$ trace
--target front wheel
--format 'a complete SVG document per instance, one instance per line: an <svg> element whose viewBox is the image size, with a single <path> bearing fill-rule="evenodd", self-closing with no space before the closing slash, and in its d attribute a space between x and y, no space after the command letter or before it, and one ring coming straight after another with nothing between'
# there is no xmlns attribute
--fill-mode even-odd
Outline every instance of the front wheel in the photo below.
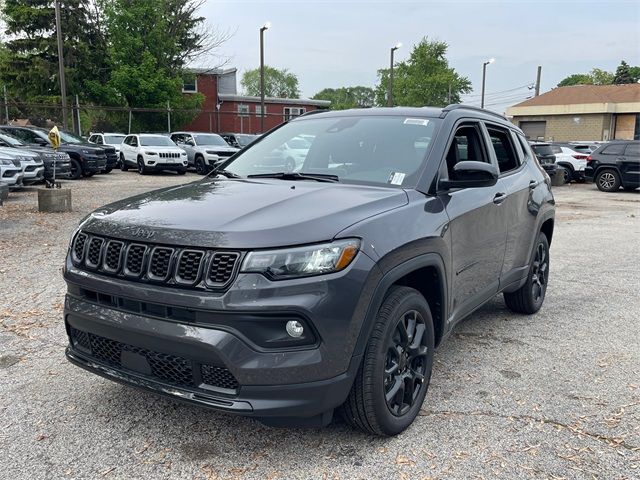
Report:
<svg viewBox="0 0 640 480"><path fill-rule="evenodd" d="M120 157L120 165L121 171L125 172L128 171L128 166L126 163L124 155L121 152Z"/></svg>
<svg viewBox="0 0 640 480"><path fill-rule="evenodd" d="M396 435L405 430L413 422L421 407L429 385L433 361L434 347L434 333L433 322L429 307L423 296L417 291L409 287L397 286L390 290L378 312L371 336L368 342L362 362L347 400L341 407L343 416L348 423L368 433L384 436Z"/></svg>
<svg viewBox="0 0 640 480"><path fill-rule="evenodd" d="M70 164L71 162L71 179L75 180L79 179L82 175L82 169L81 165L79 161L73 158L72 158Z"/></svg>
<svg viewBox="0 0 640 480"><path fill-rule="evenodd" d="M205 165L204 160L201 156L197 156L195 160L195 167L196 173L200 175L204 175L207 173L207 169Z"/></svg>
<svg viewBox="0 0 640 480"><path fill-rule="evenodd" d="M140 156L137 161L138 169L138 173L141 175L146 175L148 172L143 160Z"/></svg>
<svg viewBox="0 0 640 480"><path fill-rule="evenodd" d="M526 314L535 314L541 307L545 298L549 275L549 246L547 238L544 233L539 233L538 237L536 241L535 248L526 283L519 289L514 292L504 292L503 296L507 307L514 312Z"/></svg>
<svg viewBox="0 0 640 480"><path fill-rule="evenodd" d="M612 169L603 169L597 174L596 179L596 184L598 189L604 192L613 192L617 191L620 187L621 183L620 177L617 171Z"/></svg>

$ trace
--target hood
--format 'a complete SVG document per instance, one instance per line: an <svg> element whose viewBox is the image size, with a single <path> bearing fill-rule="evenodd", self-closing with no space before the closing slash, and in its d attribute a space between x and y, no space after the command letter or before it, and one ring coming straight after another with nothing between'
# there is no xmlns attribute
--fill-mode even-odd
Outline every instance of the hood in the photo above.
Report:
<svg viewBox="0 0 640 480"><path fill-rule="evenodd" d="M204 146L200 146L196 147L197 149L202 150L206 150L220 152L229 152L234 153L238 151L239 151L239 149L234 147L228 146L210 145L206 145Z"/></svg>
<svg viewBox="0 0 640 480"><path fill-rule="evenodd" d="M40 157L38 154L28 150L25 150L12 147L0 147L0 152L6 156L13 157L11 158L20 157L27 158L31 160L36 160Z"/></svg>
<svg viewBox="0 0 640 480"><path fill-rule="evenodd" d="M374 215L405 205L408 201L406 193L402 189L306 181L288 181L273 179L207 179L190 184L159 190L123 200L99 209L89 216L82 225L83 230L112 237L188 246L236 248L264 248L303 244L330 240L343 229Z"/></svg>
<svg viewBox="0 0 640 480"><path fill-rule="evenodd" d="M87 150L97 155L101 155L105 153L104 149L93 144L89 143L62 143L59 148L59 151L65 152L68 151L76 152L81 149L83 150Z"/></svg>

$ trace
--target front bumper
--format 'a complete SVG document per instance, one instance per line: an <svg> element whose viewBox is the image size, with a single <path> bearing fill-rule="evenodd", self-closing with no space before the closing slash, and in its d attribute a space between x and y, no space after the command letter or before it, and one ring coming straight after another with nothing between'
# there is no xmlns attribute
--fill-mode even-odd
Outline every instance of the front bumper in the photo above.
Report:
<svg viewBox="0 0 640 480"><path fill-rule="evenodd" d="M220 410L258 417L275 417L313 418L332 410L345 401L361 359L352 355L366 312L356 307L366 295L362 290L375 263L362 253L347 270L325 277L272 282L258 274L240 274L226 292L195 292L110 278L78 270L68 261L64 275L70 289L65 302L64 320L71 342L66 354L73 363L107 378ZM314 342L309 344L271 347L260 344L239 324L250 319L257 330L269 329L268 323L292 315L300 317L314 333ZM148 357L146 361L127 353L108 362L93 353L93 348L83 351L74 343L75 330L99 337L98 342L119 345L119 351L131 351ZM191 366L190 374L177 383L148 367L158 355L181 359L177 363ZM205 367L226 370L237 382L237 388L225 389L223 385L202 381Z"/></svg>
<svg viewBox="0 0 640 480"><path fill-rule="evenodd" d="M168 162L151 160L145 160L145 166L147 170L155 171L172 170L186 170L188 167L188 163L185 159L185 161Z"/></svg>
<svg viewBox="0 0 640 480"><path fill-rule="evenodd" d="M23 181L25 185L28 185L40 182L44 179L44 166L39 166L33 170L24 172L24 176Z"/></svg>
<svg viewBox="0 0 640 480"><path fill-rule="evenodd" d="M107 160L106 156L82 155L83 165L83 172L88 173L97 173L102 171L106 168L107 164Z"/></svg>
<svg viewBox="0 0 640 480"><path fill-rule="evenodd" d="M56 180L61 179L67 179L71 178L71 164L69 159L62 161L55 161L55 176ZM54 161L45 161L44 165L45 167L44 177L49 180L53 179L54 173Z"/></svg>

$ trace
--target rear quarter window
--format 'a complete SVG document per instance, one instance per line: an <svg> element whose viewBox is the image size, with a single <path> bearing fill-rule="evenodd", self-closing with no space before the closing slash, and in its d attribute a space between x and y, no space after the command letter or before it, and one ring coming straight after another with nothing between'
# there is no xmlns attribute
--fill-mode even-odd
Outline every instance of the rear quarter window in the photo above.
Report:
<svg viewBox="0 0 640 480"><path fill-rule="evenodd" d="M623 144L613 144L607 146L603 149L601 153L605 155L622 155L626 146Z"/></svg>
<svg viewBox="0 0 640 480"><path fill-rule="evenodd" d="M633 143L627 145L625 151L625 155L630 156L640 157L640 143Z"/></svg>

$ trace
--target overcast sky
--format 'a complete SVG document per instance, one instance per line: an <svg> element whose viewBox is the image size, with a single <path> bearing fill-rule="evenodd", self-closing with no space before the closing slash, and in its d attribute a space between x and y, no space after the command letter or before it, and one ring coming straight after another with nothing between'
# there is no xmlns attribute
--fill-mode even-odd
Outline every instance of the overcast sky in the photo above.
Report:
<svg viewBox="0 0 640 480"><path fill-rule="evenodd" d="M532 93L524 86L534 83L537 65L542 65L542 92L551 89L563 78L573 73L585 73L596 67L613 71L623 58L631 65L640 65L640 4L639 0L619 1L458 1L367 1L309 0L287 1L208 0L201 12L213 28L236 32L217 52L228 60L228 66L239 68L238 83L243 71L259 66L259 28L268 20L272 26L265 34L265 63L278 68L286 68L298 75L302 96L310 97L323 88L361 85L375 86L377 69L388 67L390 46L402 41L403 47L395 53L398 61L407 58L413 45L425 36L449 43L448 60L457 72L471 79L474 90L466 99L471 104L479 104L483 61L493 57L497 60L487 67L486 106L501 112L509 105L517 103ZM215 58L197 62L216 63Z"/></svg>

